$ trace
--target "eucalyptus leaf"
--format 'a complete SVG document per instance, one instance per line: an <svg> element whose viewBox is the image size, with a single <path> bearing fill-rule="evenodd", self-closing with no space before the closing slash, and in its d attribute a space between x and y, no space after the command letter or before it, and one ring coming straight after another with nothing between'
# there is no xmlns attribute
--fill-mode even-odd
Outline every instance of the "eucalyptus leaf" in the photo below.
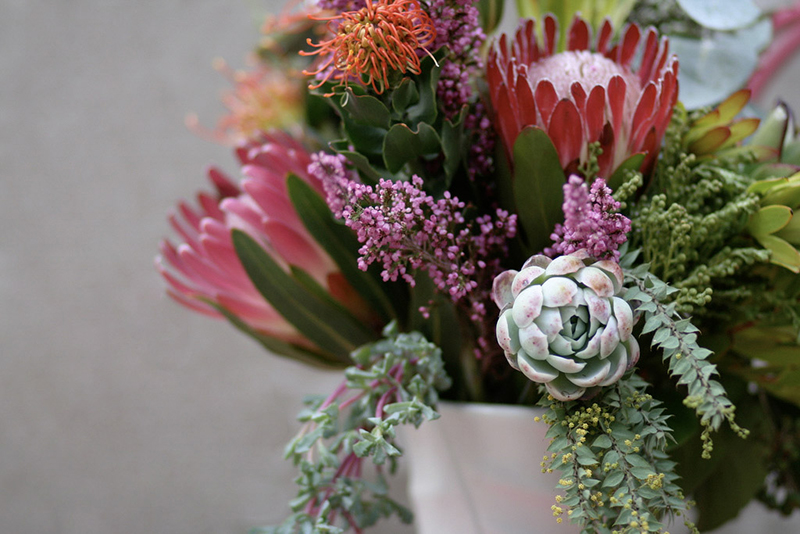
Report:
<svg viewBox="0 0 800 534"><path fill-rule="evenodd" d="M716 32L701 39L696 39L678 36L670 36L670 46L672 51L677 54L680 61L679 79L680 85L680 99L689 110L714 104L721 101L730 94L744 86L757 65L759 53L768 43L771 38L771 23L767 19L751 27L730 33Z"/></svg>
<svg viewBox="0 0 800 534"><path fill-rule="evenodd" d="M682 9L694 20L701 25L709 29L725 31L740 29L751 25L757 21L761 14L759 9L752 0L676 0Z"/></svg>

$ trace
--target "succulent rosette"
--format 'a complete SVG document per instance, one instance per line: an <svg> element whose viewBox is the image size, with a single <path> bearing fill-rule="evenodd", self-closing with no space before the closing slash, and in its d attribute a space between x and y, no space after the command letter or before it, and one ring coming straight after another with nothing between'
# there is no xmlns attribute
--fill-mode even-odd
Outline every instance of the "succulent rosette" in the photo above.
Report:
<svg viewBox="0 0 800 534"><path fill-rule="evenodd" d="M522 23L511 41L503 34L489 53L487 61L487 78L491 99L495 112L495 123L510 157L517 137L526 126L536 126L545 131L553 142L563 168L573 173L589 158L589 144L598 142L603 153L598 157L599 176L608 178L621 163L636 153L647 153L640 167L644 173L652 169L678 97L678 59L669 53L668 41L651 28L643 34L637 25L629 25L621 33L618 43L612 46L613 27L609 21L604 22L593 45L590 24L577 16L566 33L566 51L558 52L559 31L556 19L549 15L544 18L542 42L537 39L535 20L528 20Z"/></svg>
<svg viewBox="0 0 800 534"><path fill-rule="evenodd" d="M531 380L543 384L554 398L564 401L574 400L583 396L588 388L611 385L619 380L639 359L639 346L632 332L634 320L631 307L620 295L623 290L623 275L619 264L609 260L595 261L583 250L553 259L537 254L527 260L520 271L507 270L494 279L492 297L501 310L496 329L497 339L511 365Z"/></svg>

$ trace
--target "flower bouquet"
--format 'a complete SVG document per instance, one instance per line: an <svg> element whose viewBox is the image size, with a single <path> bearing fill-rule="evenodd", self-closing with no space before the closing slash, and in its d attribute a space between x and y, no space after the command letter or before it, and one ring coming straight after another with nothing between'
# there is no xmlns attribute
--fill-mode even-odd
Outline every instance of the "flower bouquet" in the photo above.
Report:
<svg viewBox="0 0 800 534"><path fill-rule="evenodd" d="M552 507L554 522L573 521L587 533L662 532L677 516L692 529L711 530L755 498L786 515L800 505L800 221L792 212L800 203L800 146L789 109L782 103L759 119L747 101L771 75L798 44L799 7L763 14L748 0L729 0L724 10L711 1L518 0L519 27L495 37L504 4L495 0L318 0L312 5L293 5L266 21L252 70L229 73L235 89L224 98L230 111L214 130L194 129L235 145L242 178L233 180L214 167L208 173L215 192L198 194L197 205L182 203L170 220L182 243L163 242L157 264L173 299L198 312L225 319L275 354L343 373L343 381L330 395L308 398L300 432L285 451L298 470L298 491L285 524L262 532L360 532L393 513L408 521L411 513L387 495L386 484L403 452L396 442L397 427L436 424L438 400L539 406L550 443L541 470L560 473Z"/></svg>

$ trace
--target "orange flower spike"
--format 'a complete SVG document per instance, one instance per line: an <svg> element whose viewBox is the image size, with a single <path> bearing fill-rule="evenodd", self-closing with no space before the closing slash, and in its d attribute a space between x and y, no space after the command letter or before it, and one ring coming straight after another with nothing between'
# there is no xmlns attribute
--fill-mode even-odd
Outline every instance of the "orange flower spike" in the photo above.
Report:
<svg viewBox="0 0 800 534"><path fill-rule="evenodd" d="M334 37L319 43L307 42L316 49L310 52L301 51L300 55L317 55L324 57L314 70L305 70L303 74L315 76L324 73L318 83L308 85L312 89L316 89L331 79L337 80L346 87L351 78L355 78L372 87L375 92L380 94L390 87L390 77L393 72L418 74L422 71L417 51L421 50L430 55L425 47L433 43L436 33L432 20L416 0L367 0L366 6L357 11L345 12L337 16L316 19L328 21L328 29Z"/></svg>

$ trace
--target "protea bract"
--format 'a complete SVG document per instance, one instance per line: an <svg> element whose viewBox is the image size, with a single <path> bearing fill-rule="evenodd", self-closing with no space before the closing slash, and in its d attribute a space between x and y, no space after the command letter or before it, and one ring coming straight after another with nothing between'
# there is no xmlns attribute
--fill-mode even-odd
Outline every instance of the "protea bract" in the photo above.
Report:
<svg viewBox="0 0 800 534"><path fill-rule="evenodd" d="M614 31L609 21L603 22L593 46L590 25L577 16L568 31L565 51L557 53L559 31L556 19L549 15L544 18L542 42L537 39L535 20L523 21L512 41L503 35L490 51L487 63L487 75L497 128L511 157L515 140L524 127L535 126L545 131L557 149L562 167L570 174L589 158L589 144L599 142L603 154L598 158L599 176L608 178L621 163L635 153L647 154L640 167L646 173L652 168L678 96L678 59L669 54L667 38L660 38L654 29L648 29L643 36L638 26L630 25L622 33L618 43L612 46L611 39Z"/></svg>
<svg viewBox="0 0 800 534"><path fill-rule="evenodd" d="M289 199L286 178L289 173L296 175L322 195L322 184L306 170L312 159L301 143L287 135L275 133L249 142L236 149L244 179L237 185L218 170L210 169L209 175L217 190L216 196L201 192L198 196L199 206L196 210L183 201L178 206L178 214L170 216L170 224L184 241L177 247L168 240L162 242L156 264L168 285L168 294L180 303L196 311L213 316L222 316L220 308L229 312L259 334L294 344L308 346L307 340L269 304L256 288L237 257L231 235L233 229L242 230L258 242L271 257L288 270L289 266L299 267L345 306L363 315L363 304L339 272L334 262L308 233Z"/></svg>

